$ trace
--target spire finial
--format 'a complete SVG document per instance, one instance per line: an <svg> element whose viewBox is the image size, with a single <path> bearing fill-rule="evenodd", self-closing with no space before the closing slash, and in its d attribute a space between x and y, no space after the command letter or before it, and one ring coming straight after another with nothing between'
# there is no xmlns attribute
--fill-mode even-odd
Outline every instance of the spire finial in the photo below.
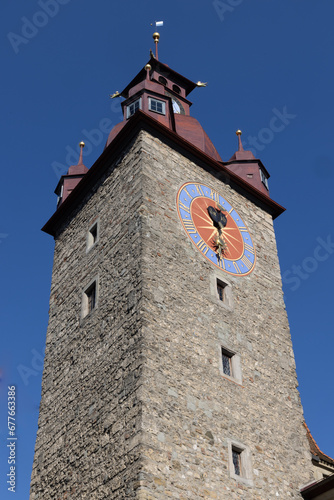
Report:
<svg viewBox="0 0 334 500"><path fill-rule="evenodd" d="M239 128L236 132L236 134L238 137L238 151L244 151L241 139L241 136L242 132Z"/></svg>
<svg viewBox="0 0 334 500"><path fill-rule="evenodd" d="M80 148L80 155L79 160L77 165L82 165L83 163L83 149L85 146L85 144L82 140L79 144Z"/></svg>
<svg viewBox="0 0 334 500"><path fill-rule="evenodd" d="M154 32L153 34L153 38L155 45L155 57L158 61L158 46L160 35L158 32Z"/></svg>

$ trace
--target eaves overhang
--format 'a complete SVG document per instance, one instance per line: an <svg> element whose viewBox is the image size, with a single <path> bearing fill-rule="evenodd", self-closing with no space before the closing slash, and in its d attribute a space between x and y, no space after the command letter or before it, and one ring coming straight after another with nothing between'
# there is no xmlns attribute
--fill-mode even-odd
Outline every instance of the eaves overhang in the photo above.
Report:
<svg viewBox="0 0 334 500"><path fill-rule="evenodd" d="M268 179L270 178L270 174L269 173L265 167L260 159L255 158L253 159L242 159L236 160L238 159L232 160L230 160L226 162L223 162L225 166L236 164L251 164L258 163L258 164L261 168L265 174Z"/></svg>
<svg viewBox="0 0 334 500"><path fill-rule="evenodd" d="M300 492L304 500L310 500L319 498L334 498L334 474L328 477L312 483L301 488ZM332 492L330 496L327 495L323 497L319 495L324 495L330 493L328 492Z"/></svg>
<svg viewBox="0 0 334 500"><path fill-rule="evenodd" d="M218 162L198 148L177 134L139 109L128 121L109 145L103 152L82 179L47 222L41 230L55 237L59 228L81 202L103 174L117 158L124 147L140 130L145 130L150 133L157 134L170 141L186 152L190 154L202 163L215 170L244 191L248 193L256 200L271 214L274 219L286 210L286 209L265 195L225 167L223 162Z"/></svg>

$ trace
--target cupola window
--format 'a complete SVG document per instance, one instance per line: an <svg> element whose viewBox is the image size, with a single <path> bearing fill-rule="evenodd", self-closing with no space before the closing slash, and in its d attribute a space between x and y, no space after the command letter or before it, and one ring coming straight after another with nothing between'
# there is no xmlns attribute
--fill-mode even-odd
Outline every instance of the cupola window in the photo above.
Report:
<svg viewBox="0 0 334 500"><path fill-rule="evenodd" d="M134 115L138 109L141 109L141 99L139 98L127 106L127 118L128 118Z"/></svg>
<svg viewBox="0 0 334 500"><path fill-rule="evenodd" d="M63 189L64 187L62 183L59 195L57 199L57 208L58 208L62 201L63 193Z"/></svg>
<svg viewBox="0 0 334 500"><path fill-rule="evenodd" d="M173 85L172 88L175 93L180 94L181 92L180 86L179 88L177 85Z"/></svg>
<svg viewBox="0 0 334 500"><path fill-rule="evenodd" d="M159 76L159 82L165 86L167 86L167 82L168 83L166 79L167 78L165 78L161 76Z"/></svg>
<svg viewBox="0 0 334 500"><path fill-rule="evenodd" d="M165 102L153 98L149 98L149 110L157 113L165 115Z"/></svg>
<svg viewBox="0 0 334 500"><path fill-rule="evenodd" d="M262 183L263 183L267 190L269 190L268 179L267 177L261 168L260 169L260 175Z"/></svg>

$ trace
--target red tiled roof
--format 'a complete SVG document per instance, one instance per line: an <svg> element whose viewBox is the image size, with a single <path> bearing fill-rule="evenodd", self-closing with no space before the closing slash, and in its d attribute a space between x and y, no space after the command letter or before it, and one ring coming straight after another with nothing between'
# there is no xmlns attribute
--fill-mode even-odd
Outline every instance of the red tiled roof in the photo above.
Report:
<svg viewBox="0 0 334 500"><path fill-rule="evenodd" d="M330 457L322 452L319 448L310 431L306 423L304 422L305 427L307 432L307 437L309 442L310 448L312 455L316 456L321 460L326 462L333 466L334 466L334 460Z"/></svg>

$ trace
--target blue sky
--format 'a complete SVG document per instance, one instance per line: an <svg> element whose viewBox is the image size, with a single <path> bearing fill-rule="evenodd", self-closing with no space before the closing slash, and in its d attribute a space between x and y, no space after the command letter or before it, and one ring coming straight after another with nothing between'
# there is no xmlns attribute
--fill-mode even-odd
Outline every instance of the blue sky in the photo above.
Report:
<svg viewBox="0 0 334 500"><path fill-rule="evenodd" d="M333 29L334 5L332 0L223 0L215 4L212 0L128 1L123 2L76 0L18 0L2 5L0 18L2 71L1 100L1 182L2 186L0 232L1 311L0 456L0 495L2 499L13 498L4 485L8 471L6 441L7 435L6 394L8 384L17 386L17 477L16 500L27 500L36 434L53 255L53 238L39 231L56 208L55 187L61 174L78 159L78 142L86 141L84 161L89 168L101 153L107 137L105 129L120 121L120 102L111 101L107 95L123 88L149 60L149 49L153 47L151 21L164 20L159 47L159 59L190 79L210 82L207 88L195 89L190 97L193 102L191 114L199 120L225 161L231 157L237 146L235 131L241 128L243 141L253 148L271 175L269 181L271 197L288 209L275 222L279 255L305 419L322 451L334 457L332 368L333 338L333 299L332 284L334 265L333 194L334 167L333 138ZM274 125L273 117L282 115L280 131Z"/></svg>

